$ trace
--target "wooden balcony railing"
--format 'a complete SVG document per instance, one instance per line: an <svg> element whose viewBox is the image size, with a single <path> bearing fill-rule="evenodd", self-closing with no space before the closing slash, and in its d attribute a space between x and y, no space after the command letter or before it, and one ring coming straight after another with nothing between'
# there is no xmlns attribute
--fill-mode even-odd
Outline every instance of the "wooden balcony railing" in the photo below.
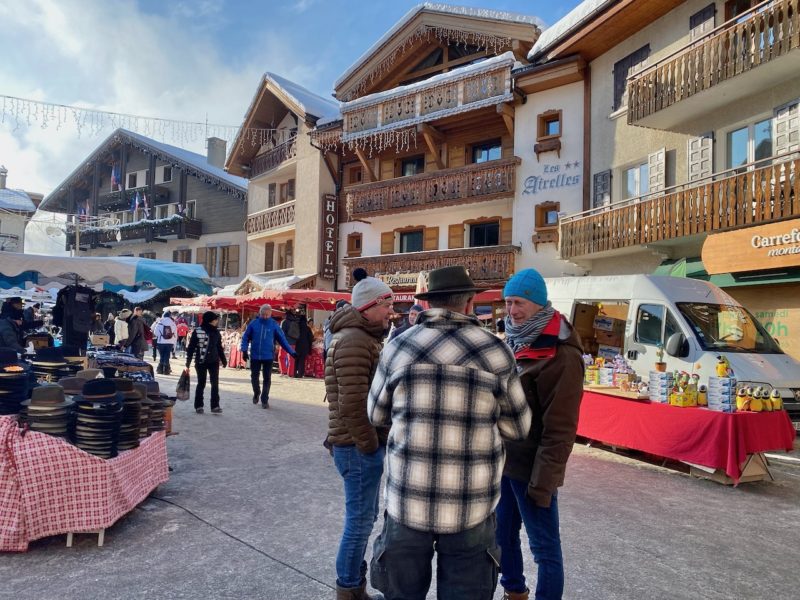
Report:
<svg viewBox="0 0 800 600"><path fill-rule="evenodd" d="M382 276L406 273L414 274L445 266L462 265L467 268L474 282L487 286L504 283L515 270L515 254L520 250L515 246L505 245L484 247L418 252L343 259L348 273L359 267L365 268L371 275Z"/></svg>
<svg viewBox="0 0 800 600"><path fill-rule="evenodd" d="M264 233L271 230L293 225L295 222L295 200L293 200L258 212L248 216L245 225L245 230L248 235L252 235Z"/></svg>
<svg viewBox="0 0 800 600"><path fill-rule="evenodd" d="M370 95L342 105L344 141L390 129L397 129L436 119L444 115L457 113L507 101L513 98L511 88L511 68L514 63L513 55L507 53L470 66L455 70L418 83L400 87L393 91Z"/></svg>
<svg viewBox="0 0 800 600"><path fill-rule="evenodd" d="M515 188L515 168L521 162L519 158L515 157L461 167L441 170L423 174L370 183L351 187L346 190L346 199L349 216L358 217L407 210L417 210L470 202L490 200L498 197L513 195Z"/></svg>
<svg viewBox="0 0 800 600"><path fill-rule="evenodd" d="M89 228L80 232L80 244L82 248L93 247L100 245L112 245L124 242L143 242L148 243L158 239L170 238L177 239L199 239L202 233L202 221L188 218L182 220L176 219L154 222L143 221L119 228L105 228L101 230ZM70 231L67 235L67 250L73 249L75 245L75 231Z"/></svg>
<svg viewBox="0 0 800 600"><path fill-rule="evenodd" d="M272 170L278 167L285 161L295 157L297 149L296 141L298 137L294 136L288 140L280 144L268 151L255 157L251 163L250 178L252 178Z"/></svg>
<svg viewBox="0 0 800 600"><path fill-rule="evenodd" d="M560 250L562 259L586 257L594 253L631 247L700 234L704 234L800 216L800 159L796 153L772 159L767 166L750 165L718 174L702 181L674 188L649 199L635 199L594 209L564 218L560 225Z"/></svg>
<svg viewBox="0 0 800 600"><path fill-rule="evenodd" d="M705 36L641 72L631 76L628 82L628 123L633 124L646 117L786 54L800 46L800 0L769 0L717 28Z"/></svg>

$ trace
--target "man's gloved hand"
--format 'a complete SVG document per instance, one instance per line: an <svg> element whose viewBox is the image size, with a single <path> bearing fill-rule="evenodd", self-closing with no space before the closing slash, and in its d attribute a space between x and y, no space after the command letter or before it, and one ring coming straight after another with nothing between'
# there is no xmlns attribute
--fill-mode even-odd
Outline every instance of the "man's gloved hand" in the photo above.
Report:
<svg viewBox="0 0 800 600"><path fill-rule="evenodd" d="M249 355L248 351L244 351L243 350L242 355L244 361L248 361L249 359Z"/></svg>
<svg viewBox="0 0 800 600"><path fill-rule="evenodd" d="M295 351L291 351L290 354L290 355L293 359L297 357L297 353Z"/></svg>

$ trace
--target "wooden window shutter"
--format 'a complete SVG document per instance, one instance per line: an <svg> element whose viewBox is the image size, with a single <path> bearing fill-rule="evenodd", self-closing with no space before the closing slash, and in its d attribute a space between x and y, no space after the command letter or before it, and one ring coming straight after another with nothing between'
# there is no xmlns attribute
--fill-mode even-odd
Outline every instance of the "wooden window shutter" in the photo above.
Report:
<svg viewBox="0 0 800 600"><path fill-rule="evenodd" d="M773 154L778 155L790 152L797 151L800 147L800 100L794 101L775 108L774 129L774 149Z"/></svg>
<svg viewBox="0 0 800 600"><path fill-rule="evenodd" d="M648 192L650 193L663 191L666 186L666 149L662 148L648 155Z"/></svg>
<svg viewBox="0 0 800 600"><path fill-rule="evenodd" d="M347 256L352 257L361 256L362 252L362 234L357 232L347 235Z"/></svg>
<svg viewBox="0 0 800 600"><path fill-rule="evenodd" d="M207 248L203 247L199 247L201 248L197 248L196 257L196 263L205 265L207 256Z"/></svg>
<svg viewBox="0 0 800 600"><path fill-rule="evenodd" d="M448 231L448 247L452 249L457 248L464 248L464 223L459 223L450 225Z"/></svg>
<svg viewBox="0 0 800 600"><path fill-rule="evenodd" d="M687 143L688 171L688 182L700 180L710 176L713 172L713 133L708 133L701 136L689 139Z"/></svg>
<svg viewBox="0 0 800 600"><path fill-rule="evenodd" d="M690 42L704 35L714 29L715 21L716 7L713 2L701 10L690 16Z"/></svg>
<svg viewBox="0 0 800 600"><path fill-rule="evenodd" d="M610 169L605 171L597 173L593 175L593 196L592 200L593 207L598 207L611 203L611 184L612 172Z"/></svg>
<svg viewBox="0 0 800 600"><path fill-rule="evenodd" d="M293 268L293 240L290 239L286 241L285 248L285 268Z"/></svg>
<svg viewBox="0 0 800 600"><path fill-rule="evenodd" d="M265 246L264 271L270 271L274 270L274 250L275 246L274 242L266 242Z"/></svg>
<svg viewBox="0 0 800 600"><path fill-rule="evenodd" d="M176 263L179 262L178 259L179 254L178 250L173 250L172 257L172 262Z"/></svg>
<svg viewBox="0 0 800 600"><path fill-rule="evenodd" d="M427 227L424 229L423 246L423 250L427 251L438 250L439 234L439 227Z"/></svg>
<svg viewBox="0 0 800 600"><path fill-rule="evenodd" d="M225 255L226 258L224 267L225 269L224 276L229 277L239 277L239 245L225 247L226 254Z"/></svg>
<svg viewBox="0 0 800 600"><path fill-rule="evenodd" d="M395 238L395 234L392 230L392 232L385 232L381 233L381 254L394 254Z"/></svg>
<svg viewBox="0 0 800 600"><path fill-rule="evenodd" d="M504 218L500 220L500 224L499 245L512 245L512 218Z"/></svg>

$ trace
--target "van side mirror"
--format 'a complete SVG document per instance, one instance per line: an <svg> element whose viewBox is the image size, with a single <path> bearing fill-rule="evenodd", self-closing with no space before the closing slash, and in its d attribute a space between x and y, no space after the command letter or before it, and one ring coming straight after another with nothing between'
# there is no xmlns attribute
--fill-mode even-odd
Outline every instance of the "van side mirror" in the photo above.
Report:
<svg viewBox="0 0 800 600"><path fill-rule="evenodd" d="M665 350L668 355L678 358L686 358L689 354L689 344L684 334L679 332L671 335L668 339L665 346Z"/></svg>

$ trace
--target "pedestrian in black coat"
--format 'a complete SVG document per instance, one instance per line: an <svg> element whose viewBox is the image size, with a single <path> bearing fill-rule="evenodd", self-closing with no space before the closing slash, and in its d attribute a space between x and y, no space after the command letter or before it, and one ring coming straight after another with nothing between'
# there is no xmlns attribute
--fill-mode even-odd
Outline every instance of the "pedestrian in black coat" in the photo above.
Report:
<svg viewBox="0 0 800 600"><path fill-rule="evenodd" d="M219 366L227 367L227 360L224 353L221 335L217 327L219 316L212 311L207 311L203 316L201 326L196 328L192 333L187 351L186 370L188 371L194 358L197 377L194 406L197 413L201 415L204 411L203 394L207 378L210 379L211 389L211 412L216 414L222 413L222 409L219 405Z"/></svg>

